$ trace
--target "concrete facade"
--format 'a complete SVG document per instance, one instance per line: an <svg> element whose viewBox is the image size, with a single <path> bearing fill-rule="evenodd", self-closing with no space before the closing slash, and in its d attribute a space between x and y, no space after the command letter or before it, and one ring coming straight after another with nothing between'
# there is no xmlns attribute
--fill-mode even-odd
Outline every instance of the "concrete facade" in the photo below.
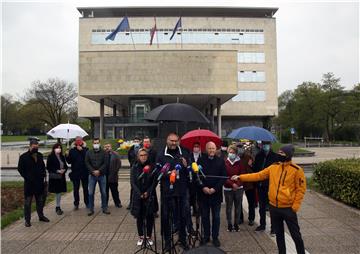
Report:
<svg viewBox="0 0 360 254"><path fill-rule="evenodd" d="M116 117L131 117L131 100L148 100L149 110L158 105L177 101L193 105L209 117L214 116L216 121L216 106L219 98L221 105L221 115L224 120L222 130L224 136L233 128L240 127L251 121L259 125L277 114L277 71L276 48L276 21L273 15L277 9L237 8L174 8L151 9L147 8L78 8L83 15L79 22L79 116L88 117L96 122L99 116L98 102L103 98L105 103L105 116L115 107ZM105 41L105 37L115 28L123 18L122 12L127 13L131 31L117 33L115 41ZM173 12L182 13L182 30L178 30L172 42L168 39L179 17ZM149 45L150 31L156 20L157 29L152 45ZM196 41L208 35L210 40L201 42ZM240 41L247 36L251 41ZM262 57L260 61L255 59L254 55ZM234 35L231 42L225 40ZM241 60L240 54L244 55L245 60ZM260 39L253 40L252 36ZM224 41L217 40L222 37Z"/></svg>

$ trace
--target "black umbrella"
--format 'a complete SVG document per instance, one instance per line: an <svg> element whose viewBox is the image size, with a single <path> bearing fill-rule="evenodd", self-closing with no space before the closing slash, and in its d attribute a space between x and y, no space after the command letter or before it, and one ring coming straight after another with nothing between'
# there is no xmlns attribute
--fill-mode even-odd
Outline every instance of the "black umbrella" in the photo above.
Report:
<svg viewBox="0 0 360 254"><path fill-rule="evenodd" d="M161 121L176 122L193 122L210 124L209 120L205 117L203 113L202 113L194 107L187 104L179 103L172 103L168 104L165 104L157 107L145 115L144 119L147 120L159 122Z"/></svg>

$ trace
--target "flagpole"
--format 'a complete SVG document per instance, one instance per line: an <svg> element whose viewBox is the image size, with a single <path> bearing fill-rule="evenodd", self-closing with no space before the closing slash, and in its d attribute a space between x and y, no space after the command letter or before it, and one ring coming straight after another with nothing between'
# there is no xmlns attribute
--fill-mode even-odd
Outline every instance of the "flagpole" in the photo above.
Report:
<svg viewBox="0 0 360 254"><path fill-rule="evenodd" d="M183 37L182 39L183 31L183 27L182 18L180 15L181 25L181 50L183 47Z"/></svg>
<svg viewBox="0 0 360 254"><path fill-rule="evenodd" d="M135 45L133 37L131 30L130 24L128 22L129 26L129 30L131 38L133 45L133 49L137 49L135 47ZM125 17L128 19L127 13L126 12Z"/></svg>
<svg viewBox="0 0 360 254"><path fill-rule="evenodd" d="M157 29L156 18L154 15L155 25L155 31L157 39L157 47L159 50L159 42Z"/></svg>

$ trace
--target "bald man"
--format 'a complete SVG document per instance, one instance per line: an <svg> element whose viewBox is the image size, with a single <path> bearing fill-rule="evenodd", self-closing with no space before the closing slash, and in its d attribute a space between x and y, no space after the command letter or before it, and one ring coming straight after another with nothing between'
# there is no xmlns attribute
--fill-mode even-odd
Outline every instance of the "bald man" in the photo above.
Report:
<svg viewBox="0 0 360 254"><path fill-rule="evenodd" d="M214 247L220 247L219 235L220 221L220 217L221 203L223 199L222 192L222 187L225 182L226 171L225 164L224 160L216 156L216 145L212 142L208 142L206 145L206 155L198 159L198 164L202 166L204 174L214 176L212 177L207 177L201 180L198 184L201 190L201 193L199 199L201 210L202 222L204 233L201 243L203 245L210 241L210 224L212 227L211 234ZM212 226L210 223L210 210L212 215Z"/></svg>

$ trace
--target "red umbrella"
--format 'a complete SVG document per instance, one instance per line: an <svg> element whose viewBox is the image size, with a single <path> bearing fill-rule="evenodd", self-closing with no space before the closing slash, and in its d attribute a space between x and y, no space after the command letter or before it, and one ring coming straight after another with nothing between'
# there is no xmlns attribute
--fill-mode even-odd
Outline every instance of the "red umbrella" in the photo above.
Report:
<svg viewBox="0 0 360 254"><path fill-rule="evenodd" d="M205 147L207 142L211 141L215 143L218 149L219 148L220 148L222 142L220 138L214 133L208 130L202 129L198 129L196 130L190 131L183 135L180 142L182 146L192 151L194 143L198 142L199 143L202 151L205 151Z"/></svg>

